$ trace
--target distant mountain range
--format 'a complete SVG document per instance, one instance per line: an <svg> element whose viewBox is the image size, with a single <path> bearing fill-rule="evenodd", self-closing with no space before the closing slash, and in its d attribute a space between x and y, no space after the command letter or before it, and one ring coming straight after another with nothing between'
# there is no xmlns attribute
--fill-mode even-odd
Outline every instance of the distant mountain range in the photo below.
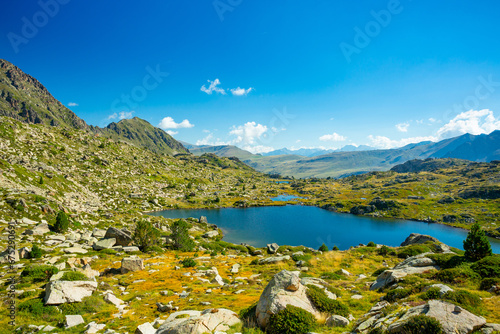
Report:
<svg viewBox="0 0 500 334"><path fill-rule="evenodd" d="M159 154L193 153L195 155L202 155L208 153L223 157L236 157L257 170L268 173L277 173L284 176L303 177L339 177L372 171L385 170L414 159L441 158L452 158L483 162L500 160L500 131L495 131L487 135L474 135L466 134L437 142L422 142L395 149L377 150L367 146L347 146L333 152L319 149L309 149L289 150L285 148L261 155L254 154L231 145L213 146L199 146L179 142L164 131L139 118L125 119L102 128L89 125L52 96L40 82L9 62L0 59L0 115L14 118L27 123L44 124L78 130L90 131L98 135L118 140L122 140L139 147L147 149ZM404 168L416 168L414 164Z"/></svg>
<svg viewBox="0 0 500 334"><path fill-rule="evenodd" d="M256 155L233 146L229 150L227 146L214 146L194 147L189 150L194 154L199 155L208 152L224 157L235 156L244 162L258 170L268 173L277 173L284 176L305 177L340 177L372 171L383 170L388 170L392 167L414 159L441 158L452 158L483 162L488 162L494 160L500 160L500 131L497 130L489 134L477 135L466 134L437 142L425 142L410 144L400 148L380 150L373 149L365 150L366 146L357 151L345 151L346 147L339 151L307 157L298 154L299 152L282 149L274 152L292 152L293 154L286 153L281 155Z"/></svg>
<svg viewBox="0 0 500 334"><path fill-rule="evenodd" d="M294 150L289 150L291 149L284 148L261 154L261 155L266 156L289 155L297 155L307 157L313 157L335 152L358 151L374 150L374 148L369 146L363 145L357 146L351 145L347 145L339 149L335 150L331 149L309 148L302 148Z"/></svg>
<svg viewBox="0 0 500 334"><path fill-rule="evenodd" d="M188 153L187 149L180 143L164 131L151 125L146 121L136 117L132 119L126 119L110 124L104 128L90 126L51 95L45 87L36 79L25 73L16 66L5 60L0 59L0 116L7 116L27 123L52 125L72 129L79 129L94 132L98 135L128 142L136 146L148 149L156 153L165 154Z"/></svg>

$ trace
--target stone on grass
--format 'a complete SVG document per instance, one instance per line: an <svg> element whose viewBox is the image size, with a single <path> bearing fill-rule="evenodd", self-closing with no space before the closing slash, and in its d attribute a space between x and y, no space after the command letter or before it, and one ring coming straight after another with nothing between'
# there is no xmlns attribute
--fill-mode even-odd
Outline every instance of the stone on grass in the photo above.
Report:
<svg viewBox="0 0 500 334"><path fill-rule="evenodd" d="M349 321L348 319L339 315L333 315L329 317L328 317L325 324L329 327L344 327L348 326L350 322Z"/></svg>
<svg viewBox="0 0 500 334"><path fill-rule="evenodd" d="M93 291L95 291L97 287L97 282L91 281L52 281L47 284L46 287L44 302L47 305L56 305L66 303L81 302L84 297L92 296Z"/></svg>
<svg viewBox="0 0 500 334"><path fill-rule="evenodd" d="M143 260L140 258L136 256L130 256L132 257L123 258L121 262L121 269L120 269L122 274L125 273L132 271L139 271L144 269Z"/></svg>
<svg viewBox="0 0 500 334"><path fill-rule="evenodd" d="M270 243L272 244L267 244L267 248L269 253L271 254L275 254L277 251L279 247L280 246L276 243Z"/></svg>
<svg viewBox="0 0 500 334"><path fill-rule="evenodd" d="M65 326L66 328L70 328L81 324L84 323L84 320L82 316L80 315L66 315L65 318Z"/></svg>
<svg viewBox="0 0 500 334"><path fill-rule="evenodd" d="M115 238L116 240L116 245L123 246L127 246L131 243L132 239L132 236L131 232L125 229L121 229L121 230L114 227L109 227L104 237L107 238Z"/></svg>
<svg viewBox="0 0 500 334"><path fill-rule="evenodd" d="M138 326L135 332L135 334L155 334L156 332L156 330L151 323L147 322Z"/></svg>
<svg viewBox="0 0 500 334"><path fill-rule="evenodd" d="M116 243L116 239L114 238L109 238L107 239L102 239L98 241L93 245L93 249L98 251L100 250L112 248Z"/></svg>

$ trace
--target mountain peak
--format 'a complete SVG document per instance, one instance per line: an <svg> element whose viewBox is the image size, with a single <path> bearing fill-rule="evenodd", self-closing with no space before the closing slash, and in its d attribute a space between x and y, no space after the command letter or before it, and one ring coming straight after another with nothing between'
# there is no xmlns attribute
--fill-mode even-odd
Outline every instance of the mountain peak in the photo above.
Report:
<svg viewBox="0 0 500 334"><path fill-rule="evenodd" d="M46 88L36 79L8 61L0 58L0 116L8 116L26 123L41 124L71 128L82 129L89 129L88 125L79 117L52 96Z"/></svg>

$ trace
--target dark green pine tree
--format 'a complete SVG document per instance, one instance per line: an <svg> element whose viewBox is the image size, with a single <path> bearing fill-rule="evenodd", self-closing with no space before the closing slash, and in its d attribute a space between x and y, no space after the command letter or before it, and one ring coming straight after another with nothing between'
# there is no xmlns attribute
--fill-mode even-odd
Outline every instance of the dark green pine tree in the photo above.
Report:
<svg viewBox="0 0 500 334"><path fill-rule="evenodd" d="M467 236L466 240L463 241L463 244L465 252L465 257L473 261L477 261L483 258L492 254L491 246L484 232L478 223L474 223L471 228Z"/></svg>

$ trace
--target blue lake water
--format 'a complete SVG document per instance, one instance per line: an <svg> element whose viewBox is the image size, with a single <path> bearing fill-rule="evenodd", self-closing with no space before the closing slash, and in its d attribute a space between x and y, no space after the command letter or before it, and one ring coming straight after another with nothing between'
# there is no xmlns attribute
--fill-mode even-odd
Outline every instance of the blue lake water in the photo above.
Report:
<svg viewBox="0 0 500 334"><path fill-rule="evenodd" d="M206 216L209 223L217 225L224 233L224 240L233 243L247 243L256 247L263 247L269 243L275 242L281 245L303 245L317 249L323 242L331 249L335 245L343 250L361 243L366 244L370 241L391 246L399 246L410 233L418 233L430 235L451 246L463 249L462 241L466 238L467 231L443 225L403 220L375 218L336 213L310 206L291 205L276 207L229 208L217 209L189 209L167 210L150 214L170 218L182 218ZM500 253L500 240L489 238L494 253Z"/></svg>
<svg viewBox="0 0 500 334"><path fill-rule="evenodd" d="M282 194L275 197L271 198L272 201L290 201L296 199L302 198L302 197L291 195Z"/></svg>

